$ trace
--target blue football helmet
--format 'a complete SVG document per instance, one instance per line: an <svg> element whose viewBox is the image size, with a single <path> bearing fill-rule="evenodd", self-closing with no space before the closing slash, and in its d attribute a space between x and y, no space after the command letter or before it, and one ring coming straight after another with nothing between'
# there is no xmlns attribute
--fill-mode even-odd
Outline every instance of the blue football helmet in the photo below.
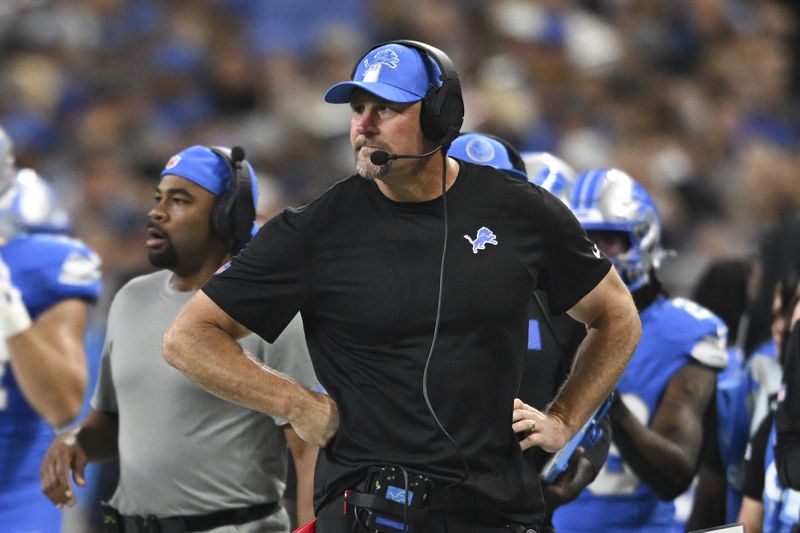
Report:
<svg viewBox="0 0 800 533"><path fill-rule="evenodd" d="M578 220L587 232L598 231L622 232L627 235L630 245L629 250L610 259L631 292L635 291L650 282L650 270L658 269L667 252L661 247L661 233L659 217L654 203L646 190L629 175L623 171L615 168L604 168L581 173L573 185L569 205Z"/></svg>
<svg viewBox="0 0 800 533"><path fill-rule="evenodd" d="M69 233L71 226L67 212L58 200L53 190L34 170L25 168L16 172L11 181L10 187L0 195L0 242L9 240L19 232L34 233Z"/></svg>
<svg viewBox="0 0 800 533"><path fill-rule="evenodd" d="M508 142L498 137L492 135L479 133L463 133L453 141L448 151L449 156L480 165L490 166L503 171L513 177L523 181L527 181L527 174L525 165L518 151Z"/></svg>
<svg viewBox="0 0 800 533"><path fill-rule="evenodd" d="M576 171L563 160L548 152L523 152L521 155L528 173L528 181L543 188L558 197L564 204L569 205L569 193L572 185L576 178Z"/></svg>

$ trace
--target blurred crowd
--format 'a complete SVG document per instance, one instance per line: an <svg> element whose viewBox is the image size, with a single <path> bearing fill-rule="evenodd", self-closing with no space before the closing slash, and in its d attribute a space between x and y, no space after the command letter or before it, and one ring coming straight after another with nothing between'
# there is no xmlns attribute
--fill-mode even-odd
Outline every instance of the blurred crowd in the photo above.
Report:
<svg viewBox="0 0 800 533"><path fill-rule="evenodd" d="M263 182L261 214L265 218L284 206L303 204L353 169L346 106L329 106L321 100L325 86L348 77L355 58L376 41L408 37L437 45L452 57L461 75L467 109L464 130L493 133L513 142L520 150L553 151L579 170L610 165L625 169L651 191L664 219L665 244L679 254L664 267L664 280L679 291L689 291L703 266L715 258L754 252L761 232L799 210L800 190L793 172L800 167L800 89L798 4L789 0L395 0L283 1L210 0L8 0L0 6L0 122L14 139L18 165L36 168L59 191L73 218L75 233L102 255L108 289L148 267L142 242L145 214L161 164L182 147L193 144L242 144Z"/></svg>

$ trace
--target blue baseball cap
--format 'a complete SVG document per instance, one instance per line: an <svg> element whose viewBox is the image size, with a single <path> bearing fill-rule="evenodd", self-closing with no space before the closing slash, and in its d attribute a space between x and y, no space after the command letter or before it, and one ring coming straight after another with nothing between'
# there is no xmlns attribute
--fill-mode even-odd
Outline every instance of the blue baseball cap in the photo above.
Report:
<svg viewBox="0 0 800 533"><path fill-rule="evenodd" d="M232 176L231 170L227 162L222 157L205 146L196 145L185 149L171 157L160 174L161 177L168 175L175 175L189 180L212 193L216 197L221 196L225 191ZM256 174L248 162L244 161L248 168L251 178L253 204L257 208L259 193ZM259 229L254 221L252 235Z"/></svg>
<svg viewBox="0 0 800 533"><path fill-rule="evenodd" d="M171 157L161 172L162 177L168 174L179 176L193 182L207 190L215 196L219 196L225 191L228 182L232 176L231 170L223 158L206 147L197 145L188 148Z"/></svg>
<svg viewBox="0 0 800 533"><path fill-rule="evenodd" d="M464 133L454 140L448 152L449 156L480 165L490 166L505 172L515 178L527 181L526 173L514 167L514 163L505 145L501 142L489 136L477 133Z"/></svg>
<svg viewBox="0 0 800 533"><path fill-rule="evenodd" d="M376 48L368 52L359 63L352 80L335 84L326 93L324 98L327 103L349 103L354 89L359 88L390 102L409 103L423 99L431 86L431 79L438 79L441 71L434 62L426 60L418 50L401 44L391 43Z"/></svg>
<svg viewBox="0 0 800 533"><path fill-rule="evenodd" d="M226 190L228 182L232 177L232 173L228 164L222 157L205 146L196 145L186 149L171 157L160 174L161 178L168 174L177 175L195 183L218 197ZM248 167L252 181L252 190L254 202L258 200L258 190L255 172L248 162L243 161Z"/></svg>

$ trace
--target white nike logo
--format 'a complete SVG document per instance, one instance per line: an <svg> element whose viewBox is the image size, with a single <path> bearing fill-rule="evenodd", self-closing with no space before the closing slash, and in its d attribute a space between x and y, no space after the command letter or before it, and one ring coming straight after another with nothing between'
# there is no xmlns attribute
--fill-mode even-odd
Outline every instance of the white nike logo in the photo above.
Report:
<svg viewBox="0 0 800 533"><path fill-rule="evenodd" d="M597 245L595 244L592 250L593 255L599 259L601 258L601 253Z"/></svg>

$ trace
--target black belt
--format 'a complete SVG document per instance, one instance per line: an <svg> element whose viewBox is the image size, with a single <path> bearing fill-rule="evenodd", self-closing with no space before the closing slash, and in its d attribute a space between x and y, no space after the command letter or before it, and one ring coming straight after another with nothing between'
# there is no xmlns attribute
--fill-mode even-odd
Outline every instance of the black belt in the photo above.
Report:
<svg viewBox="0 0 800 533"><path fill-rule="evenodd" d="M373 505L378 497L374 495L350 492L347 496L340 496L332 498L322 505L316 516L321 519L329 519L346 515L352 515L355 506L360 506L364 504ZM449 520L459 515L459 511L450 511L430 509L423 509L408 507L407 518L410 524L412 516L415 521L423 521L426 516L435 517L434 521L439 525L443 519L448 520L448 524L452 528ZM537 529L527 526L513 524L504 526L488 526L493 531L501 531L511 533L537 533ZM380 507L395 513L395 516L402 516L402 504L383 499L388 505L381 504ZM355 531L364 531L362 528ZM482 526L473 526L479 528Z"/></svg>
<svg viewBox="0 0 800 533"><path fill-rule="evenodd" d="M223 510L203 515L179 516L163 518L152 516L147 517L119 515L119 531L126 533L171 533L205 531L224 526L243 524L266 517L274 513L279 507L278 502L271 502L240 508Z"/></svg>

